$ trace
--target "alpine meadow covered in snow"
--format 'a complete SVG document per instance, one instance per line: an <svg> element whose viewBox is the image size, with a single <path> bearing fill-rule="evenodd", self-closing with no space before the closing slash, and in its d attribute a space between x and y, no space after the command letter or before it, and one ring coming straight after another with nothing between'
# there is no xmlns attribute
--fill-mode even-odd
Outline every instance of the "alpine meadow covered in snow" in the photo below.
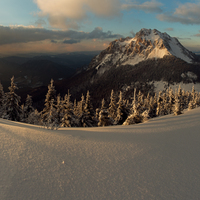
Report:
<svg viewBox="0 0 200 200"><path fill-rule="evenodd" d="M127 126L118 126L83 128L61 128L58 130L51 130L45 129L40 126L0 119L0 137L1 141L0 146L0 178L0 200L32 200L41 199L58 200L72 199L76 200L81 199L89 200L96 199L133 199L137 200L146 199L161 199L165 200L172 199L186 200L191 199L198 199L200 195L199 184L200 186L200 175L199 170L200 162L199 157L200 147L199 143L200 139L200 125L199 121L200 117L200 108L184 111L184 114L176 116L172 114L151 119L144 123Z"/></svg>

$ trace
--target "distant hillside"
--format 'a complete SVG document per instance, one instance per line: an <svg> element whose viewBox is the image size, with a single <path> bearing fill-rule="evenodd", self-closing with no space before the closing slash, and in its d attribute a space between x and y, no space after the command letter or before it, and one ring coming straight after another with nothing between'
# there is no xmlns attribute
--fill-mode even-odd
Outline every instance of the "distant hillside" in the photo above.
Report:
<svg viewBox="0 0 200 200"><path fill-rule="evenodd" d="M10 78L14 75L19 88L26 90L37 87L42 86L47 86L51 78L55 80L67 79L76 73L77 69L80 69L88 65L94 56L97 55L97 52L76 52L78 53L73 53L54 55L44 55L31 57L25 56L27 57L12 56L0 58L0 80L6 90L10 83Z"/></svg>

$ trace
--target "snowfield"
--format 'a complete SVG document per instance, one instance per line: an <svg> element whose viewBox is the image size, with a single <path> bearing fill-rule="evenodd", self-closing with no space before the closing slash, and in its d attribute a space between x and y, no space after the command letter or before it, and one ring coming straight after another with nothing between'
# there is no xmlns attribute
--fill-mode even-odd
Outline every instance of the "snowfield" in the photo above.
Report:
<svg viewBox="0 0 200 200"><path fill-rule="evenodd" d="M67 200L101 200L115 199L122 200L146 200L151 199L162 200L195 200L200 198L200 108L189 111L185 111L184 115L176 116L170 115L152 119L145 123L141 124L126 126L118 126L94 128L65 128L55 131L48 130L37 126L31 125L0 119L0 200Z"/></svg>

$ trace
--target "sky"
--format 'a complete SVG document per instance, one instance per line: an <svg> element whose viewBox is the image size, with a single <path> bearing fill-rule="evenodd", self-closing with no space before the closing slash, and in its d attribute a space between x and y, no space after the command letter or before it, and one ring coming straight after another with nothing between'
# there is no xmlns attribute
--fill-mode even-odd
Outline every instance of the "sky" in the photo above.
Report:
<svg viewBox="0 0 200 200"><path fill-rule="evenodd" d="M182 44L191 51L196 52L200 51L200 0L193 0L189 1L185 0L170 0L166 1L162 0L150 0L148 1L142 0L67 0L0 0L0 55L7 55L31 53L50 53L54 54L78 51L95 51L105 49L111 41L123 37L134 36L141 28L156 29L162 32L166 32L173 37L177 37Z"/></svg>

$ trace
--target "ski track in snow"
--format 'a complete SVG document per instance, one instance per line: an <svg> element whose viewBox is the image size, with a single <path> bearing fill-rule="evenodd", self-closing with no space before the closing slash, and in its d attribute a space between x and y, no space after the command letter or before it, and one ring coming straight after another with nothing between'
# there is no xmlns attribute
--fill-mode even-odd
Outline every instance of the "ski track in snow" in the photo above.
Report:
<svg viewBox="0 0 200 200"><path fill-rule="evenodd" d="M170 115L152 119L146 123L127 126L118 126L94 128L65 128L55 131L47 130L37 126L31 125L0 119L0 135L1 139L0 148L0 200L64 200L68 199L73 200L107 199L132 200L152 199L181 200L192 200L199 199L200 195L200 144L200 108L189 111L185 111L184 115L176 116Z"/></svg>

